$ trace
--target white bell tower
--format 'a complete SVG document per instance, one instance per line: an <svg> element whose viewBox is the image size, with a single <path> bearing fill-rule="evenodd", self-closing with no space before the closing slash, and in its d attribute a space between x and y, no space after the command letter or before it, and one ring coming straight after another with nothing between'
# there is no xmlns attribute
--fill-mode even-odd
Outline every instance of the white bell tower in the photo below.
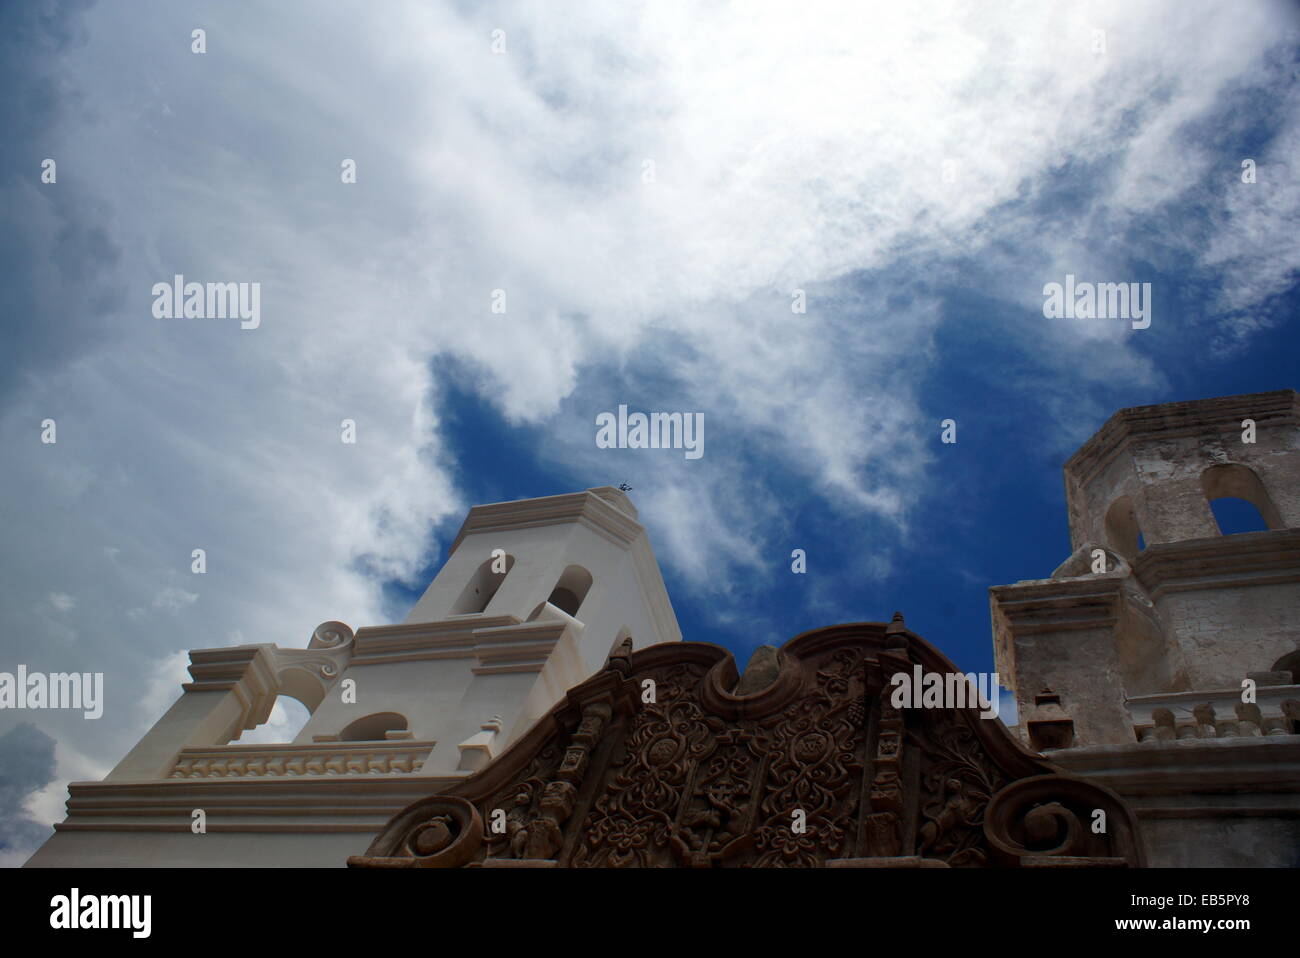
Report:
<svg viewBox="0 0 1300 958"><path fill-rule="evenodd" d="M455 774L479 769L555 704L566 691L598 670L615 644L630 635L636 648L682 638L644 527L626 493L610 486L577 493L473 507L452 545L448 559L403 624L359 629L340 681L355 680L356 702L348 702L339 694L326 695L300 734L298 742L328 741L368 715L387 714L395 727L384 734L435 742L422 774Z"/></svg>

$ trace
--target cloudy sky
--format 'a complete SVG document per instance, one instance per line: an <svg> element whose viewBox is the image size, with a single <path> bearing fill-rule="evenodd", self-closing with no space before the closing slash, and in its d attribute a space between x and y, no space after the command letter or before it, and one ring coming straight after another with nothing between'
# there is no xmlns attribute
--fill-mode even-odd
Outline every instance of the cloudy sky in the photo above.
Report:
<svg viewBox="0 0 1300 958"><path fill-rule="evenodd" d="M176 697L189 649L260 641L300 647L323 619L362 625L400 621L436 570L469 505L626 482L647 524L686 638L721 643L739 654L831 622L888 619L895 609L964 668L991 670L987 586L1048 575L1070 552L1059 466L1118 407L1296 386L1300 189L1300 14L1287 2L709 3L100 3L51 0L0 6L3 341L0 348L2 670L104 671L105 715L0 711L0 864L20 864L60 817L67 781L102 777ZM618 407L705 414L705 454L596 448L594 417ZM179 274L190 280L261 283L260 323L154 317L152 287ZM1043 285L1079 280L1152 283L1152 321L1045 319ZM207 550L208 573L191 574L192 549ZM940 421L956 420L958 443L940 443ZM808 574L790 573L794 548L807 550ZM341 420L357 422L356 445L340 442ZM40 442L45 419L57 422L57 443ZM291 708L264 735L289 734Z"/></svg>

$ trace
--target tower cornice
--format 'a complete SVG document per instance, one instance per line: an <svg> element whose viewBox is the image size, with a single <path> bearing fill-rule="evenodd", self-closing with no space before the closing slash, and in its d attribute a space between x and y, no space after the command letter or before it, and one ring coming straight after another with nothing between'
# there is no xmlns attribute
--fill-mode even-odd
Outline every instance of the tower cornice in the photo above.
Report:
<svg viewBox="0 0 1300 958"><path fill-rule="evenodd" d="M1191 401L1139 406L1119 410L1065 463L1064 470L1069 479L1082 485L1088 483L1121 451L1133 442L1158 435L1162 439L1203 434L1209 428L1220 427L1239 430L1243 419L1253 419L1260 430L1279 425L1300 425L1300 395L1293 389L1279 390Z"/></svg>
<svg viewBox="0 0 1300 958"><path fill-rule="evenodd" d="M644 533L644 527L635 519L635 510L628 505L628 511L618 507L603 487L599 490L585 490L580 492L476 506L471 509L451 546L452 553L468 535L492 531L502 531L578 522L618 544L629 545Z"/></svg>

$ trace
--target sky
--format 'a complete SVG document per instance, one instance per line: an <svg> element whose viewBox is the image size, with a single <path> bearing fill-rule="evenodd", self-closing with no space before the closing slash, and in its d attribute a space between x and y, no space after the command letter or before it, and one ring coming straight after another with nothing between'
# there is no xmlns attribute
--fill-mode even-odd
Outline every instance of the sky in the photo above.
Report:
<svg viewBox="0 0 1300 958"><path fill-rule="evenodd" d="M369 626L402 620L438 569L470 505L627 483L653 544L685 639L723 644L743 661L755 647L835 622L888 620L894 612L964 669L992 671L988 587L1047 575L1071 553L1060 467L1120 407L1295 387L1300 250L1300 12L1285 2L691 3L136 2L45 1L1 6L0 287L1 610L0 668L105 673L104 714L0 710L0 865L20 865L61 817L68 782L103 777L177 697L190 649L265 642L301 648L322 620ZM596 416L619 408L704 415L705 451L598 448ZM155 284L188 281L260 284L258 322L157 316ZM1045 316L1045 285L1077 281L1150 284L1149 321ZM285 740L302 716L278 706L270 724L240 740ZM792 573L792 550L805 550L807 573ZM193 549L206 551L207 572L192 572ZM342 420L355 422L356 443L341 442Z"/></svg>

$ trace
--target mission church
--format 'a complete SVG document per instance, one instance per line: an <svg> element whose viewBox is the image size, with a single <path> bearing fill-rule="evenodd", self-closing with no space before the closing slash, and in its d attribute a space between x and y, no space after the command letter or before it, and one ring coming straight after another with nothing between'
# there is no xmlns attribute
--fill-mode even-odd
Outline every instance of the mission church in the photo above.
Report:
<svg viewBox="0 0 1300 958"><path fill-rule="evenodd" d="M1119 410L1064 466L1072 555L1044 578L989 589L996 672L1017 697L1019 725L1010 729L976 705L900 709L887 693L892 675L952 675L957 668L896 614L890 622L828 624L756 653L742 672L725 649L683 639L644 527L627 493L611 487L472 508L438 574L402 624L359 627L325 621L302 649L262 644L195 650L177 702L102 781L72 783L63 821L28 866L604 867L983 867L1300 866L1300 396L1288 390ZM240 744L239 734L266 721L278 694L300 700L312 715L292 743ZM1210 503L1229 496L1257 509L1263 531L1221 535Z"/></svg>

